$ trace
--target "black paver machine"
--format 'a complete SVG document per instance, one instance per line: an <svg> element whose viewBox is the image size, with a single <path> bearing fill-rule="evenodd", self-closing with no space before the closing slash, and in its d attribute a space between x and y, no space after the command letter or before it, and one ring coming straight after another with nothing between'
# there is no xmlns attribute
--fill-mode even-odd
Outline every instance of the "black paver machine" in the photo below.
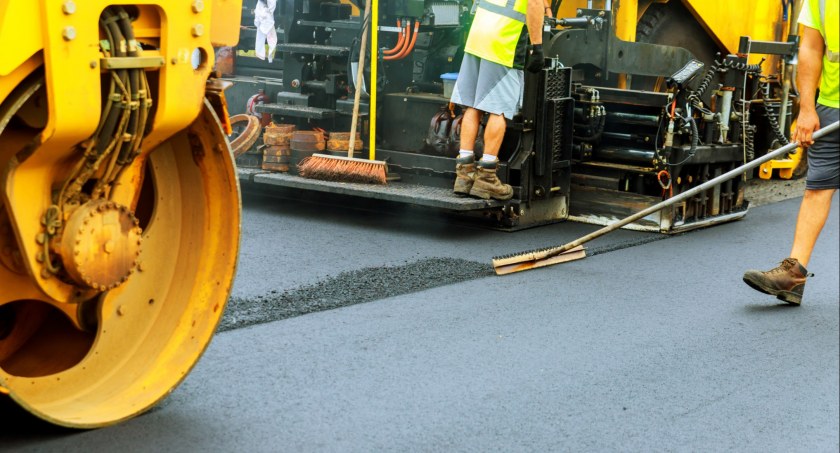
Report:
<svg viewBox="0 0 840 453"><path fill-rule="evenodd" d="M460 132L461 108L448 102L453 75L458 72L471 19L472 0L381 0L378 6L378 39L375 82L367 67L362 80L355 80L362 26L358 11L365 5L313 0L281 0L275 12L279 41L273 63L252 58L253 42L246 27L234 57L233 88L227 92L233 114L245 109L302 133L321 132L316 138L296 139L291 131L285 141L259 144L238 159L244 190L267 191L273 189L319 192L328 197L351 196L424 206L481 219L491 226L514 229L571 219L604 225L698 186L788 141L789 118L779 125L781 77L764 75L760 64L749 64L750 50L792 59L796 42L762 42L760 46L743 37L744 53L718 54L706 61L684 48L620 40L616 35L617 8L577 8L575 17L546 19L545 34L546 68L539 74L527 74L521 110L509 123L500 153L500 178L514 187L514 199L502 202L457 197L451 193ZM312 152L347 153L342 140L329 140L349 131L354 90L362 90L363 123L376 117L376 137L370 137L363 125L361 156L367 157L372 146L377 160L386 160L391 180L384 186L357 185L304 179L296 175L295 163ZM743 195L747 174L628 225L635 229L673 233L743 217L749 206ZM288 171L275 171L278 154L287 163ZM242 24L253 24L250 8L244 7ZM369 94L375 86L377 102L371 106Z"/></svg>

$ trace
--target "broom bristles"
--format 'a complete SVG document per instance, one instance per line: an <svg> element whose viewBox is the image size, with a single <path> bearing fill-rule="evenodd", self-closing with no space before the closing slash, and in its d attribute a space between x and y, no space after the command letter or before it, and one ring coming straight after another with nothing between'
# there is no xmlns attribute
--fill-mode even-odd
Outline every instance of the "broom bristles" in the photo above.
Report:
<svg viewBox="0 0 840 453"><path fill-rule="evenodd" d="M387 184L387 167L385 162L357 159L319 154L315 154L301 160L298 165L298 174L305 178L332 181L356 183Z"/></svg>

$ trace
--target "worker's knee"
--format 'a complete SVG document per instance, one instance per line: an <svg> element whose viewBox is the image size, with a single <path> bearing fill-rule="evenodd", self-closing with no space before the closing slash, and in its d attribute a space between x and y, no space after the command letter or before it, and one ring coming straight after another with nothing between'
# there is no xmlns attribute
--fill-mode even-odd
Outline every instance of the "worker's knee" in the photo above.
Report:
<svg viewBox="0 0 840 453"><path fill-rule="evenodd" d="M830 200L834 193L835 193L835 189L806 189L804 193L804 198L811 200L820 200L824 201L826 200Z"/></svg>

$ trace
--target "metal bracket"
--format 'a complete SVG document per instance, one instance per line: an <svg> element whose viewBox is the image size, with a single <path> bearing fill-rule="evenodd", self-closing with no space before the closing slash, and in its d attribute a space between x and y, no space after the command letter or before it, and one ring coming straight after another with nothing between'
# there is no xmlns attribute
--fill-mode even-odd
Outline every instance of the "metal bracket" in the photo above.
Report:
<svg viewBox="0 0 840 453"><path fill-rule="evenodd" d="M158 68L164 66L165 62L164 58L160 56L145 56L141 57L118 57L100 58L100 64L102 68L111 70L118 69Z"/></svg>

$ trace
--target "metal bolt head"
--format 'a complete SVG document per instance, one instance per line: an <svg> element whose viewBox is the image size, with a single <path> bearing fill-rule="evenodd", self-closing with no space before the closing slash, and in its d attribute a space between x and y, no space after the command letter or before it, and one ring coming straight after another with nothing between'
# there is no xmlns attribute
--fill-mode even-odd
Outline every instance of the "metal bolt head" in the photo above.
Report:
<svg viewBox="0 0 840 453"><path fill-rule="evenodd" d="M65 15L70 15L75 13L76 11L76 7L75 3L71 0L67 0L63 2L62 6L62 10Z"/></svg>
<svg viewBox="0 0 840 453"><path fill-rule="evenodd" d="M192 3L191 8L193 12L197 14L203 11L204 7L204 4L202 0L194 0Z"/></svg>
<svg viewBox="0 0 840 453"><path fill-rule="evenodd" d="M65 26L62 32L62 36L65 41L70 41L76 38L76 31L74 27L72 26Z"/></svg>
<svg viewBox="0 0 840 453"><path fill-rule="evenodd" d="M195 37L199 37L203 35L204 31L203 24L196 24L192 27L191 31L193 36Z"/></svg>

